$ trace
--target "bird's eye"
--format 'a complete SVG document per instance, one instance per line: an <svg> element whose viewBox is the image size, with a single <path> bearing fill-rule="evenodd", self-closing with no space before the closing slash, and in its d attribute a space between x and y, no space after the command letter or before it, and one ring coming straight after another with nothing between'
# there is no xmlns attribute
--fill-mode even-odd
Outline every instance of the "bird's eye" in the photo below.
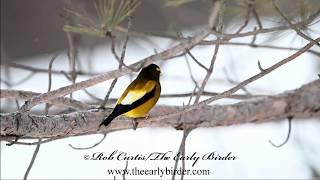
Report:
<svg viewBox="0 0 320 180"><path fill-rule="evenodd" d="M160 68L158 67L156 67L156 70L160 72Z"/></svg>

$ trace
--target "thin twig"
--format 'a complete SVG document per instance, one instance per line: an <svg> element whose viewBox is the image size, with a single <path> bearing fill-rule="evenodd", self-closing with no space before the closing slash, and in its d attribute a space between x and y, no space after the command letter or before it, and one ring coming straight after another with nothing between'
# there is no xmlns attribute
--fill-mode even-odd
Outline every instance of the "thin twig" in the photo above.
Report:
<svg viewBox="0 0 320 180"><path fill-rule="evenodd" d="M186 48L185 50L187 53L192 59L195 63L199 65L199 66L207 71L208 71L208 68L206 67L201 63L200 64L200 60L199 62L191 52L190 50ZM177 32L179 38L183 38L183 36L181 32Z"/></svg>
<svg viewBox="0 0 320 180"><path fill-rule="evenodd" d="M291 23L290 19L286 16L284 14L280 9L275 2L275 0L272 0L272 2L273 6L278 13L290 26L294 31L296 31L297 34L303 38L311 42L313 42L320 47L320 43L315 40L311 38L305 34L295 26Z"/></svg>
<svg viewBox="0 0 320 180"><path fill-rule="evenodd" d="M260 71L264 71L264 70L261 65L260 61L258 59L258 67Z"/></svg>
<svg viewBox="0 0 320 180"><path fill-rule="evenodd" d="M252 5L252 13L258 25L259 29L263 29L263 27L257 11L256 9L255 2L257 1L253 0L250 0L250 2Z"/></svg>
<svg viewBox="0 0 320 180"><path fill-rule="evenodd" d="M41 141L40 144L43 144L58 140L63 139L70 137L75 137L88 135L92 135L98 133L96 132L84 132L86 133L81 133L72 135L70 134L63 136L57 136L46 139ZM9 142L9 144L13 143L16 139L16 137L12 136L0 136L0 140L1 140ZM13 144L18 145L36 145L40 143L38 142L18 142L18 141ZM27 140L34 139L39 139L37 138L25 136L17 137L20 139L29 139ZM124 129L109 130L108 133L116 132L117 131L126 130L126 128L122 128ZM12 140L13 139L15 140Z"/></svg>
<svg viewBox="0 0 320 180"><path fill-rule="evenodd" d="M116 50L115 46L116 44L115 40L116 40L114 36L112 36L110 37L111 41L111 51L113 55L120 65L121 60L120 59L120 58L117 53Z"/></svg>
<svg viewBox="0 0 320 180"><path fill-rule="evenodd" d="M207 104L208 104L216 100L229 96L237 91L243 87L256 80L266 75L283 65L293 60L301 55L306 51L316 44L313 42L311 42L309 43L297 52L282 60L261 72L243 81L236 86L214 97L208 99L200 103L204 105ZM320 37L316 39L316 41L320 41Z"/></svg>
<svg viewBox="0 0 320 180"><path fill-rule="evenodd" d="M86 89L83 89L84 92L91 98L96 101L100 103L101 102L103 102L103 99L101 99L96 96L90 92Z"/></svg>
<svg viewBox="0 0 320 180"><path fill-rule="evenodd" d="M268 28L264 28L257 30L236 34L238 33L230 34L225 34L222 36L226 37L222 39L222 42L225 42L231 39L236 38L243 37L260 34L287 30L292 28L288 25L281 25L283 26L279 26ZM181 40L181 38L177 38L176 36L150 33L132 32L130 32L130 35L137 36L155 36L163 38L166 38L174 40ZM309 24L316 18L317 18L320 12L320 11L316 11L315 13L311 15L306 19L292 25L297 28L302 27L303 27ZM117 29L118 31L123 32L127 32L125 28L118 26ZM259 19L256 19L259 27L260 27L259 22L258 24ZM212 43L216 43L217 41L213 40Z"/></svg>
<svg viewBox="0 0 320 180"><path fill-rule="evenodd" d="M115 49L115 37L110 38L112 39L111 48L112 46L112 52L115 57L118 61L119 65L118 64L118 69L121 70L122 68L122 66L129 67L125 65L124 60L126 52L127 45L129 40L129 36L128 32L130 32L131 24L131 20L132 20L129 16L128 23L128 28L127 26L128 33L127 31L125 41L122 48L121 56L119 57L116 52ZM118 78L115 78L112 82L106 95L101 106L105 106L109 98L109 97L117 82Z"/></svg>
<svg viewBox="0 0 320 180"><path fill-rule="evenodd" d="M270 45L254 44L250 43L234 42L221 42L220 45L224 45L239 46L247 46L253 48L265 48L269 49L284 50L296 51L300 50L300 48L290 47L285 47L274 45ZM203 41L198 45L210 45L218 43L215 41ZM305 52L307 52L317 56L320 56L320 53L316 51L312 50L309 50Z"/></svg>
<svg viewBox="0 0 320 180"><path fill-rule="evenodd" d="M286 30L291 29L291 27L287 25L283 25L281 26L274 27L268 28L264 28L257 30L253 32L239 33L241 37L249 36L255 34L265 33L269 33L273 32ZM137 32L131 31L129 34L133 36L143 37L146 36L153 36L157 37L170 39L175 40L182 40L174 35L161 34L155 33ZM306 19L295 24L293 25L296 27L302 27L307 25L313 21L319 15L320 11L317 11ZM120 32L127 32L126 28L119 26L117 26L116 30ZM232 38L237 38L237 35L235 34L230 34L228 35L233 35Z"/></svg>
<svg viewBox="0 0 320 180"><path fill-rule="evenodd" d="M301 55L309 49L316 43L312 42L309 42L308 44L298 51L297 52L282 60L261 72L239 83L239 84L232 88L219 94L212 97L203 101L196 105L192 105L185 109L185 110L167 114L156 117L153 117L148 120L153 121L157 121L178 116L182 113L184 113L189 112L193 110L198 109L211 103L214 101L224 98L228 97L252 82L253 82L257 80L275 70L281 66L295 59ZM316 41L320 41L320 37L316 39Z"/></svg>
<svg viewBox="0 0 320 180"><path fill-rule="evenodd" d="M224 7L220 7L224 5L222 5L217 1L213 1L214 3L212 7L208 23L210 28L219 28L220 31L222 28L222 20ZM177 158L175 162L174 169L174 173L172 177L172 180L174 180L176 174L175 174L178 164L179 159L181 155L184 156L182 159L182 167L181 180L183 180L184 176L185 165L185 148L186 140L191 131L195 128L193 127L184 127L183 134L183 138L182 138L178 152ZM219 47L219 42L215 47L214 55L213 55L209 69L206 68L207 73L203 81L201 86L198 91L198 93L194 102L194 104L197 104L208 80L213 70L216 57ZM188 103L188 107L190 105L191 99L193 94L192 94ZM180 114L180 119L183 119L183 114ZM183 122L183 126L186 126L185 122ZM196 90L197 84L196 85L194 91ZM184 110L184 105L183 108Z"/></svg>
<svg viewBox="0 0 320 180"><path fill-rule="evenodd" d="M23 179L26 180L27 180L27 178L34 163L39 151L41 142L41 138L39 138L38 141L38 143L33 154L32 158L28 167L26 171Z"/></svg>
<svg viewBox="0 0 320 180"><path fill-rule="evenodd" d="M127 171L128 165L128 161L127 159L125 167L123 171L122 178L123 176L123 180L127 179L125 177Z"/></svg>
<svg viewBox="0 0 320 180"><path fill-rule="evenodd" d="M26 65L19 64L11 62L8 62L2 65L10 67L24 70L29 71L36 73L48 73L48 69L46 69L38 68ZM80 71L76 71L74 72L78 75L89 76L93 76L101 74L102 73L95 73ZM69 74L72 72L67 72L59 70L52 70L52 74L64 75L65 72L65 74Z"/></svg>
<svg viewBox="0 0 320 180"><path fill-rule="evenodd" d="M91 149L97 146L103 142L103 141L106 137L106 133L104 133L103 136L100 141L91 146L87 147L76 147L71 144L68 145L73 149L78 150L84 150Z"/></svg>
<svg viewBox="0 0 320 180"><path fill-rule="evenodd" d="M180 145L178 152L176 162L175 160L174 170L176 170L178 165L179 159L181 155L184 156L186 155L181 153L184 152L185 152L185 146L186 140L189 134L193 129L194 128L185 128L183 132L183 135ZM175 178L175 174L176 176L175 172L177 171L174 171L174 173L172 177L172 180L176 179ZM184 157L182 160L183 162Z"/></svg>
<svg viewBox="0 0 320 180"><path fill-rule="evenodd" d="M248 94L234 94L227 97L226 98L242 100L257 98L263 97L267 95L253 95L250 93L251 94L246 93ZM168 94L164 94L159 97L163 98L179 98L188 97L194 94L198 94L198 91L193 91L191 92L186 93ZM202 96L214 96L219 94L221 93L215 92L204 91L200 94L202 94Z"/></svg>
<svg viewBox="0 0 320 180"><path fill-rule="evenodd" d="M288 141L290 137L292 125L292 122L293 116L289 116L288 119L288 131L286 139L281 144L277 145L273 143L269 138L269 141L268 142L273 146L277 148L279 148L286 144Z"/></svg>
<svg viewBox="0 0 320 180"><path fill-rule="evenodd" d="M194 62L196 62L196 64L197 64L201 67L207 71L208 71L208 68L206 67L196 59L190 51L191 50L186 49L187 54L191 57Z"/></svg>
<svg viewBox="0 0 320 180"><path fill-rule="evenodd" d="M191 66L188 60L187 56L185 56L185 61L187 65L188 70L190 75L190 77L192 81L195 85L195 88L200 88L196 80L193 75L191 68Z"/></svg>
<svg viewBox="0 0 320 180"><path fill-rule="evenodd" d="M16 145L36 145L38 144L38 140L37 142L22 142L16 141L16 139L13 140L13 142L10 138L8 139L1 139L10 143L9 144L8 146L15 144ZM61 138L51 138L41 141L40 145L41 144L43 144L54 141L55 140L66 138L68 137L63 137ZM33 139L31 138L23 138L26 139ZM22 139L21 137L20 139Z"/></svg>
<svg viewBox="0 0 320 180"><path fill-rule="evenodd" d="M10 68L5 68L5 74L8 81L4 81L1 79L1 75L0 77L0 81L5 83L8 87L9 89L13 88L11 87L15 85L11 83L12 78L10 77L12 77L11 74ZM3 51L4 53L3 47L4 46L1 46L1 54L1 58L4 58L6 62L7 60L8 62L8 58L6 53L5 53L2 54ZM15 101L17 109L21 108L20 107L18 99L15 99ZM19 82L23 82L29 78L28 76L21 81ZM30 79L33 75L31 72L30 77ZM1 41L1 45L2 45L2 43ZM18 136L17 139L18 141Z"/></svg>
<svg viewBox="0 0 320 180"><path fill-rule="evenodd" d="M206 85L213 71L214 66L217 55L219 48L219 42L215 47L213 56L211 60L210 66L204 79L201 85L201 86L198 91L195 101L196 105L198 103Z"/></svg>
<svg viewBox="0 0 320 180"><path fill-rule="evenodd" d="M18 136L13 138L15 139L12 141L7 141L9 142L5 145L7 146L11 146L17 143L18 143L19 137Z"/></svg>
<svg viewBox="0 0 320 180"><path fill-rule="evenodd" d="M52 81L52 66L54 61L58 55L59 54L55 54L52 58L49 63L48 72L48 88L47 92L51 91ZM49 108L49 104L47 103L46 102L45 109L45 115L49 114L48 113Z"/></svg>
<svg viewBox="0 0 320 180"><path fill-rule="evenodd" d="M294 24L292 26L288 25L278 26L277 27L265 28L247 32L236 34L227 34L219 33L215 31L211 32L215 35L222 38L221 41L223 42L231 40L231 39L243 37L260 34L270 33L273 32L277 32L286 30L290 29L294 27L296 28L303 27L311 23L314 19L318 17L320 13L320 10L318 10L318 11L308 17L308 19L302 21ZM212 43L217 43L217 40L213 40Z"/></svg>
<svg viewBox="0 0 320 180"><path fill-rule="evenodd" d="M76 71L76 50L74 42L74 38L71 34L70 32L66 32L68 43L69 48L68 51L68 56L70 67L70 77L73 85L74 84L75 84L77 76ZM70 93L70 98L73 98L72 93Z"/></svg>
<svg viewBox="0 0 320 180"><path fill-rule="evenodd" d="M183 156L187 156L185 154L186 140L188 136L190 133L194 128L184 128L183 133L183 138L182 138L180 146L179 151ZM182 161L182 172L186 171L185 170L185 158L183 158ZM191 102L192 96L190 96L190 98L188 102L188 105L186 106L189 106ZM181 178L179 179L183 180L184 178L184 173L181 173ZM176 161L176 163L179 159L180 153ZM183 125L185 126L185 124L183 121ZM176 164L175 165L176 168ZM181 116L182 118L182 115ZM173 178L174 180L174 177Z"/></svg>
<svg viewBox="0 0 320 180"><path fill-rule="evenodd" d="M250 44L255 44L257 38L257 34L253 34L252 39ZM254 27L254 32L256 29L256 27Z"/></svg>
<svg viewBox="0 0 320 180"><path fill-rule="evenodd" d="M16 82L12 82L5 80L0 77L1 82L2 82L8 86L17 86L22 84L23 83L24 83L33 77L35 74L34 72L30 72L27 76Z"/></svg>
<svg viewBox="0 0 320 180"><path fill-rule="evenodd" d="M239 34L248 24L250 17L251 10L251 6L250 5L252 4L247 2L247 10L245 20L243 25L241 26L240 27L235 33L235 34Z"/></svg>
<svg viewBox="0 0 320 180"><path fill-rule="evenodd" d="M109 99L109 97L117 82L118 78L115 78L112 82L106 95L102 103L102 106L105 106L107 103Z"/></svg>
<svg viewBox="0 0 320 180"><path fill-rule="evenodd" d="M208 81L213 71L215 62L216 60L217 55L220 45L220 39L218 36L218 42L215 46L214 50L214 54L213 54L209 68L208 67L206 75L198 91L196 98L194 102L196 104L198 103ZM220 10L219 13L218 21L217 25L218 31L222 31L223 19L223 10ZM224 9L223 7L222 9Z"/></svg>

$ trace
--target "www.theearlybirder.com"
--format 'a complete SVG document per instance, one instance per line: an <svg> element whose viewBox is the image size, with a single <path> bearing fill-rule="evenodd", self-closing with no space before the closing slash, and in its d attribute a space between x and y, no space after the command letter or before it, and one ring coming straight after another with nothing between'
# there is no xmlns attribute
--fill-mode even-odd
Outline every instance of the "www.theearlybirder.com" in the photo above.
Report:
<svg viewBox="0 0 320 180"><path fill-rule="evenodd" d="M210 170L206 169L182 169L182 167L175 169L173 167L169 168L159 168L159 167L155 169L140 169L136 167L135 167L131 169L108 169L107 172L110 175L132 175L134 176L139 175L139 176L143 175L154 176L158 176L162 177L164 176L171 175L171 176L175 174L176 175L209 175L211 174Z"/></svg>

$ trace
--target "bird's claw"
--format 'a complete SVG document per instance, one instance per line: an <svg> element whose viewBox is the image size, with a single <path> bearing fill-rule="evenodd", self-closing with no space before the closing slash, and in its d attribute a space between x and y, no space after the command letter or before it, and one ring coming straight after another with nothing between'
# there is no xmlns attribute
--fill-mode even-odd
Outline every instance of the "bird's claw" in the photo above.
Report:
<svg viewBox="0 0 320 180"><path fill-rule="evenodd" d="M149 118L150 116L150 114L147 114L144 118L145 120Z"/></svg>
<svg viewBox="0 0 320 180"><path fill-rule="evenodd" d="M134 119L132 120L133 130L137 130L136 129L138 125L138 123L136 119Z"/></svg>

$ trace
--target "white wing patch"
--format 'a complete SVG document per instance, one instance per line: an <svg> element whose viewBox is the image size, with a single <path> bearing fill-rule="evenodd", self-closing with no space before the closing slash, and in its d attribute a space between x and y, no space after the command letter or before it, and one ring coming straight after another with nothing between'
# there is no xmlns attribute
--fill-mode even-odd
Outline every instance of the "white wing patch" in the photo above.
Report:
<svg viewBox="0 0 320 180"><path fill-rule="evenodd" d="M146 93L146 91L142 90L130 90L126 96L122 101L121 104L124 105L131 104L137 100L143 97Z"/></svg>

